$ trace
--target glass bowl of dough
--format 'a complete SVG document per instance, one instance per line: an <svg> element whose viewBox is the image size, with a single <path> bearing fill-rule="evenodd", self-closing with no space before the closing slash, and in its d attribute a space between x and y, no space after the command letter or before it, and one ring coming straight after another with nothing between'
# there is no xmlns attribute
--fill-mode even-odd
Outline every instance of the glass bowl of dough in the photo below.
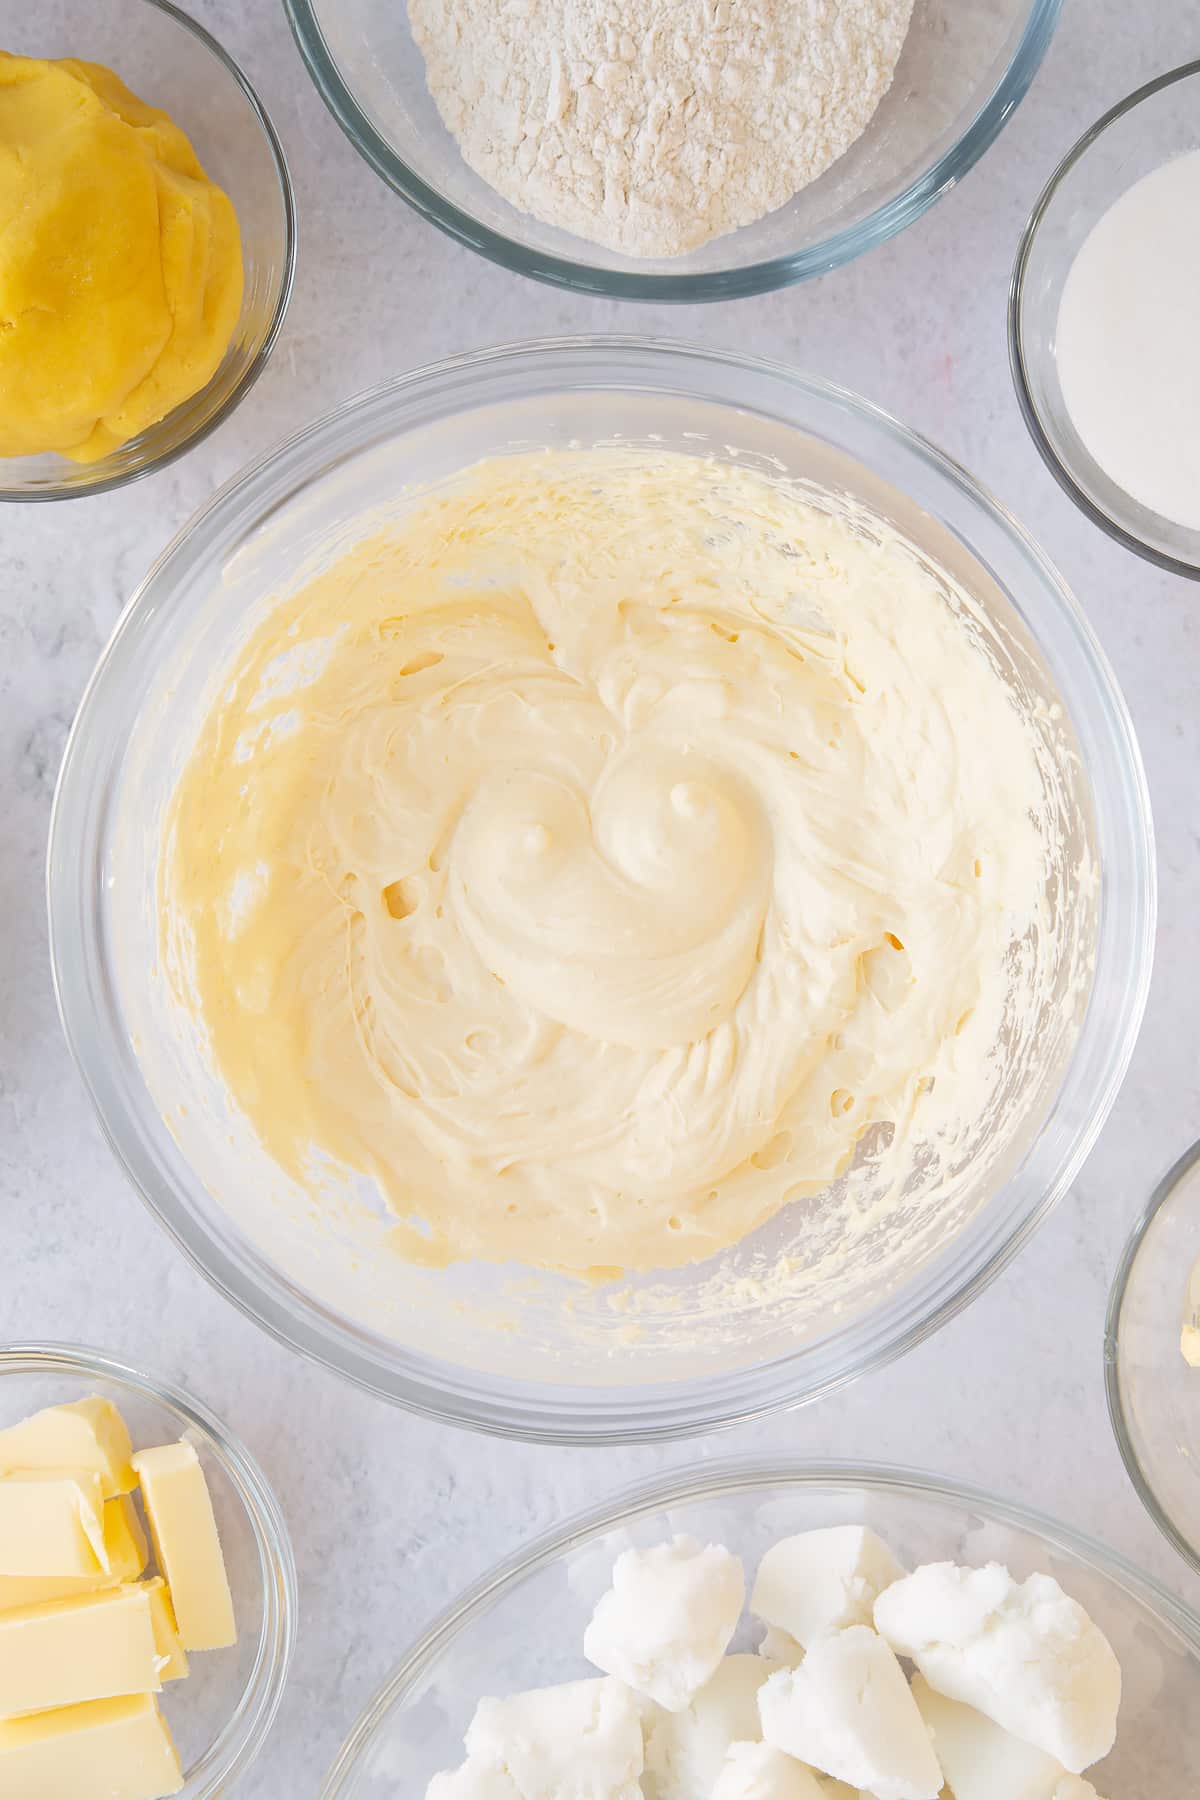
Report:
<svg viewBox="0 0 1200 1800"><path fill-rule="evenodd" d="M55 0L54 6L6 7L0 65L5 85L5 178L0 210L6 221L0 330L0 501L50 501L103 493L159 469L202 441L248 395L274 347L288 302L295 266L295 207L285 155L261 101L232 57L202 26L166 0Z"/></svg>
<svg viewBox="0 0 1200 1800"><path fill-rule="evenodd" d="M6 1719L0 1730L0 1788L7 1795L176 1793L184 1800L214 1800L236 1788L262 1750L281 1705L296 1639L298 1598L295 1565L285 1518L262 1470L243 1444L206 1407L171 1383L98 1350L73 1344L27 1343L0 1346L0 1473L8 1474L13 1455L57 1478L66 1469L96 1471L104 1500L101 1518L109 1569L97 1594L96 1578L7 1575L0 1580L0 1613L71 1599L78 1588L82 1607L109 1596L135 1604L143 1587L153 1593L153 1630L162 1686L159 1694L122 1696L115 1672L127 1673L137 1630L92 1632L110 1697L39 1712L44 1731L27 1719ZM62 1642L27 1646L27 1670L36 1681L65 1666L68 1680L94 1679L84 1634L72 1640L68 1630ZM153 1475L141 1456L187 1446L191 1457ZM205 1503L211 1508L209 1530L215 1525L217 1574L203 1534ZM108 1480L133 1450L133 1468ZM91 1433L92 1407L108 1417ZM8 1653L5 1678L11 1681L16 1664Z"/></svg>
<svg viewBox="0 0 1200 1800"><path fill-rule="evenodd" d="M586 1627L620 1557L681 1538L730 1551L744 1566L747 1607L712 1682L681 1712L641 1703L647 1793L850 1795L859 1787L793 1773L789 1783L753 1785L728 1778L729 1744L757 1737L768 1712L761 1683L802 1654L791 1633L766 1620L797 1616L788 1578L805 1569L804 1533L821 1532L824 1567L805 1589L807 1625L861 1634L876 1592L907 1570L931 1562L977 1568L1001 1564L1016 1582L1049 1576L1105 1636L1122 1672L1114 1746L1080 1781L1065 1776L1053 1755L1026 1752L964 1708L939 1702L933 1666L912 1685L954 1792L1055 1796L1105 1794L1140 1800L1188 1790L1196 1762L1191 1722L1200 1699L1200 1618L1109 1549L1025 1507L915 1472L860 1464L738 1461L665 1476L624 1493L522 1549L458 1599L415 1643L360 1717L326 1780L320 1800L386 1800L424 1793L433 1775L462 1765L464 1734L480 1699L599 1677L599 1667L582 1653ZM820 1767L830 1769L846 1756L854 1732L822 1747L811 1731ZM792 1558L775 1555L770 1588L753 1578L764 1554L791 1538ZM445 1795L507 1791L502 1776L491 1790L480 1784L445 1785ZM871 1792L934 1792L934 1788L871 1781ZM885 1758L891 1763L901 1728L894 1712ZM707 1650L716 1606L696 1636ZM738 1610L736 1591L726 1611L722 1640ZM671 1664L645 1659L657 1682ZM856 1554L858 1573L843 1585L842 1570ZM1071 1697L1080 1714L1087 1710L1078 1680ZM863 1530L882 1542L864 1556ZM523 1715L536 1734L538 1714L531 1706ZM503 1709L494 1708L493 1724L503 1730Z"/></svg>
<svg viewBox="0 0 1200 1800"><path fill-rule="evenodd" d="M849 0L800 6L777 0L752 8L708 0L562 6L555 0L497 7L452 0L284 0L300 50L325 104L369 165L418 212L461 243L515 271L583 292L633 299L688 302L738 298L826 273L903 229L962 179L994 140L1026 92L1052 39L1062 0Z"/></svg>
<svg viewBox="0 0 1200 1800"><path fill-rule="evenodd" d="M1069 1186L1111 1105L1136 1037L1150 970L1155 897L1148 797L1128 713L1083 613L1013 519L937 451L856 396L776 364L637 339L529 343L451 359L356 399L242 473L190 522L131 599L81 705L60 776L48 861L53 966L66 1032L111 1144L155 1214L213 1283L277 1336L394 1402L500 1433L566 1442L681 1436L812 1399L923 1340L1000 1270Z"/></svg>
<svg viewBox="0 0 1200 1800"><path fill-rule="evenodd" d="M1200 1144L1194 1144L1164 1175L1132 1232L1113 1283L1105 1336L1105 1373L1109 1412L1119 1447L1135 1489L1164 1534L1194 1568L1200 1571L1200 1226Z"/></svg>

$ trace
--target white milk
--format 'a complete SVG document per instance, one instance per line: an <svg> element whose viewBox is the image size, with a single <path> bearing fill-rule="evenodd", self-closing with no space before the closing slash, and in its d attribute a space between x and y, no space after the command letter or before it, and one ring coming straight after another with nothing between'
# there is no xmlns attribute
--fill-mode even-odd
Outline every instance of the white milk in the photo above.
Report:
<svg viewBox="0 0 1200 1800"><path fill-rule="evenodd" d="M1081 247L1065 282L1057 323L1057 360L1064 400L1073 425L1092 456L1109 477L1138 502L1184 528L1200 530L1200 149L1178 156L1136 182L1098 221Z"/></svg>

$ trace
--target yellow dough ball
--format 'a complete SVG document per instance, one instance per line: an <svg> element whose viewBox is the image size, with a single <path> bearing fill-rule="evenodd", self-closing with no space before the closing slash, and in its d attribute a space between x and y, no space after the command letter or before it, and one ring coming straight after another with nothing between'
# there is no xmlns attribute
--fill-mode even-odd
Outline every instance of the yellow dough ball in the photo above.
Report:
<svg viewBox="0 0 1200 1800"><path fill-rule="evenodd" d="M0 457L57 452L82 462L95 461L157 421L206 385L222 361L241 312L243 273L238 220L228 196L207 177L185 134L161 111L141 102L108 68L76 60L44 61L0 52Z"/></svg>

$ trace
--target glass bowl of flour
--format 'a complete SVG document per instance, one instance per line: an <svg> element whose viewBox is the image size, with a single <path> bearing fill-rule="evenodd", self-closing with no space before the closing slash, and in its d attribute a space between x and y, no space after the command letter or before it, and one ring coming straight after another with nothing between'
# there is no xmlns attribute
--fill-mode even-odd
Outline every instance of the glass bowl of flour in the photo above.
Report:
<svg viewBox="0 0 1200 1800"><path fill-rule="evenodd" d="M478 0L286 0L290 21L311 75L335 118L370 165L417 210L460 242L521 273L587 293L682 302L732 299L826 273L903 229L968 172L1006 123L1036 74L1054 29L1062 0L820 0L811 6L772 0L750 7L722 0L585 0L568 8L553 0L497 5Z"/></svg>
<svg viewBox="0 0 1200 1800"><path fill-rule="evenodd" d="M677 1437L815 1398L923 1340L1000 1270L1071 1184L1114 1099L1143 1013L1154 929L1153 853L1145 781L1120 691L1080 609L1018 525L959 469L870 404L816 379L748 358L620 338L525 344L449 360L351 402L236 478L178 537L131 601L82 705L63 767L49 850L53 963L67 1033L112 1144L156 1216L212 1282L274 1334L394 1402L481 1429L557 1442Z"/></svg>

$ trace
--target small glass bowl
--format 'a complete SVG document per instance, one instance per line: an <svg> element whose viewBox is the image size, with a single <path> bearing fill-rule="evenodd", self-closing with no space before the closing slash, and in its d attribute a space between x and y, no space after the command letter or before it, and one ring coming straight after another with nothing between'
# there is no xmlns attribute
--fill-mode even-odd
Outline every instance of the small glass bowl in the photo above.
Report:
<svg viewBox="0 0 1200 1800"><path fill-rule="evenodd" d="M1124 1798L1193 1792L1197 1767L1195 1721L1200 1710L1200 1619L1114 1552L1024 1507L915 1472L857 1464L792 1462L718 1462L690 1474L677 1471L621 1495L532 1544L491 1572L434 1623L364 1710L325 1781L320 1800L390 1800L422 1793L433 1772L461 1763L463 1734L479 1698L597 1674L581 1655L583 1631L619 1552L683 1532L731 1546L751 1571L764 1550L783 1535L838 1523L871 1525L909 1563L951 1558L976 1565L1000 1560L1018 1577L1047 1572L1085 1607L1108 1637L1123 1667L1124 1688L1116 1746L1092 1774L1103 1792ZM732 1648L751 1649L757 1633L742 1628Z"/></svg>
<svg viewBox="0 0 1200 1800"><path fill-rule="evenodd" d="M67 1344L31 1344L0 1347L0 1426L10 1424L43 1407L96 1394L115 1403L128 1425L136 1449L185 1437L196 1446L209 1485L232 1589L239 1636L236 1648L193 1655L188 1681L166 1690L162 1703L187 1776L179 1800L211 1800L230 1791L258 1755L275 1718L284 1690L296 1634L297 1582L289 1534L278 1503L253 1457L205 1407L170 1384L93 1349Z"/></svg>
<svg viewBox="0 0 1200 1800"><path fill-rule="evenodd" d="M469 167L428 93L423 55L412 37L405 0L283 0L301 53L326 106L364 160L420 214L460 243L520 274L591 295L679 303L727 300L772 290L831 271L903 230L959 182L993 143L1028 90L1053 36L1062 0L993 0L965 7L960 0L917 0L894 81L862 135L822 176L769 215L678 258L634 258L548 225L512 205Z"/></svg>
<svg viewBox="0 0 1200 1800"><path fill-rule="evenodd" d="M1189 1277L1200 1256L1200 1145L1197 1141L1162 1179L1130 1237L1114 1280L1106 1322L1105 1375L1110 1418L1130 1479L1153 1519L1176 1549L1200 1573L1200 1370L1187 1366L1180 1345Z"/></svg>
<svg viewBox="0 0 1200 1800"><path fill-rule="evenodd" d="M241 401L259 376L280 330L293 282L296 247L295 203L283 150L258 97L235 62L204 28L166 0L57 0L53 7L28 6L7 9L4 50L48 59L74 57L110 66L141 100L167 111L188 135L206 171L225 189L236 208L241 234L245 284L240 318L220 366L208 384L156 423L94 463L76 463L55 453L0 459L0 501L30 502L87 496L113 489L167 464L204 439Z"/></svg>
<svg viewBox="0 0 1200 1800"><path fill-rule="evenodd" d="M1188 529L1148 508L1120 487L1095 460L1074 427L1064 399L1057 366L1056 339L1059 308L1067 276L1088 234L1115 202L1139 180L1178 154L1198 147L1196 119L1200 112L1200 59L1156 78L1117 104L1091 127L1065 157L1040 196L1022 237L1010 285L1008 316L1010 363L1019 406L1036 447L1052 474L1080 509L1114 539L1151 562L1174 573L1200 580L1200 531ZM1180 233L1195 229L1195 221L1178 220Z"/></svg>

